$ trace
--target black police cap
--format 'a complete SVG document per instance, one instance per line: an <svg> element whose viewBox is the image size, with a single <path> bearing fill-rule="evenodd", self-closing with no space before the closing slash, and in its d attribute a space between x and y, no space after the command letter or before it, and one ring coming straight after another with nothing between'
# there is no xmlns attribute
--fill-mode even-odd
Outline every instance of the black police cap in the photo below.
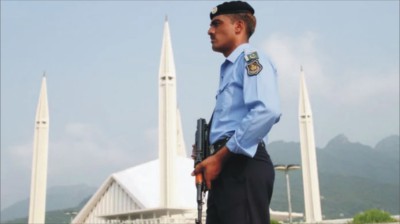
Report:
<svg viewBox="0 0 400 224"><path fill-rule="evenodd" d="M254 10L247 2L237 1L233 1L229 2L225 2L213 8L211 12L210 13L210 19L212 19L216 16L224 14L230 14L245 13L249 13L254 14Z"/></svg>

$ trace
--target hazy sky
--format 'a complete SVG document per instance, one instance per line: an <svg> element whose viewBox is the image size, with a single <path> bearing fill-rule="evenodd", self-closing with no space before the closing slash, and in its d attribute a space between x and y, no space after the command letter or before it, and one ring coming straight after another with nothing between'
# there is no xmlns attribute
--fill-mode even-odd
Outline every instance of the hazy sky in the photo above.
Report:
<svg viewBox="0 0 400 224"><path fill-rule="evenodd" d="M220 65L224 60L223 56L212 51L207 31L209 24L209 11L221 1L1 1L1 209L29 195L32 158L34 121L42 75L46 71L50 112L50 133L48 187L82 183L97 187L112 173L155 158L157 154L158 96L158 73L164 21L167 14L170 27L177 74L177 90L187 150L193 142L196 120L200 117L209 118L214 105ZM258 21L257 30L250 42L270 56L278 67L283 114L280 123L273 128L270 140L298 141L298 120L297 116L300 66L304 68L313 111L317 147L324 147L329 140L339 134L344 134L352 141L374 146L379 140L393 134L399 134L399 1L249 1L255 10Z"/></svg>

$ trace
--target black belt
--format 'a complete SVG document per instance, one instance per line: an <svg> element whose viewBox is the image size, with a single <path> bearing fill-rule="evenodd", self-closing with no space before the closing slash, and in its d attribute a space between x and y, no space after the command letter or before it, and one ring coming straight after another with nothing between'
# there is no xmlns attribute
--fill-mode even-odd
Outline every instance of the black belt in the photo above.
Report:
<svg viewBox="0 0 400 224"><path fill-rule="evenodd" d="M222 148L230 138L231 137L225 137L225 138L218 140L213 144L210 145L210 155L213 155L214 154Z"/></svg>
<svg viewBox="0 0 400 224"><path fill-rule="evenodd" d="M225 137L225 138L218 140L213 144L211 144L209 148L210 150L210 155L212 155L219 151L222 147L226 145L226 142L231 138L229 137ZM264 148L265 148L265 144L264 141L262 141L258 144L260 145Z"/></svg>

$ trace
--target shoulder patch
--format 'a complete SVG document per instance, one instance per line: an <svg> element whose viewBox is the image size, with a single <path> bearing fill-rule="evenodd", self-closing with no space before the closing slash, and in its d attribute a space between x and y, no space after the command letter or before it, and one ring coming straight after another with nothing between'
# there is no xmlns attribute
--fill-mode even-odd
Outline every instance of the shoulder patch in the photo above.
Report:
<svg viewBox="0 0 400 224"><path fill-rule="evenodd" d="M251 53L250 53L246 55L245 54L245 58L244 56L246 62L250 62L250 61L259 59L257 52L256 51Z"/></svg>
<svg viewBox="0 0 400 224"><path fill-rule="evenodd" d="M246 67L248 75L250 76L254 76L259 74L262 69L263 68L261 64L260 64L258 59L254 60L253 60L248 63Z"/></svg>

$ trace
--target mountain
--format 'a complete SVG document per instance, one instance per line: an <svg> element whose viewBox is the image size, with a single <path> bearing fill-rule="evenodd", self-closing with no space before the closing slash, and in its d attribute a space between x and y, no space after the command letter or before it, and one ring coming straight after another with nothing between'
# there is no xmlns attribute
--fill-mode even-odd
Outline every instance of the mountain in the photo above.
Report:
<svg viewBox="0 0 400 224"><path fill-rule="evenodd" d="M399 146L399 140L400 140L398 135L394 135L387 137L378 142L376 146L375 145L375 150L385 153L398 153L394 155L398 156L397 157L397 160L399 160L399 154L397 150L398 150Z"/></svg>
<svg viewBox="0 0 400 224"><path fill-rule="evenodd" d="M369 146L358 143L350 142L344 135L339 135L330 141L325 148L319 151L318 164L322 173L338 174L344 176L355 176L364 178L383 183L399 184L399 136L393 136L382 140L373 148Z"/></svg>
<svg viewBox="0 0 400 224"><path fill-rule="evenodd" d="M46 211L60 210L68 208L75 207L85 198L94 193L96 189L95 187L90 187L86 185L73 185L69 186L57 186L49 188L47 192ZM1 211L1 224L5 221L27 216L29 212L29 198L24 200L16 203L6 208Z"/></svg>
<svg viewBox="0 0 400 224"><path fill-rule="evenodd" d="M396 135L390 136L381 140L373 147L356 142L351 142L345 135L337 135L325 147L316 149L319 176L322 212L325 219L350 218L362 211L373 208L382 209L392 214L400 214L400 170L399 163L400 147L399 142L400 136ZM85 204L97 188L84 185L55 187L48 190L46 223L67 223L69 218L64 212L69 211L79 211ZM296 142L275 141L268 144L267 148L274 164L301 164L300 144ZM294 212L304 212L302 174L301 169L289 172L290 182L292 207ZM272 210L283 211L288 211L285 174L277 170L271 206ZM1 222L21 217L26 217L28 213L28 198L5 209L1 213ZM8 223L27 223L26 218L5 222Z"/></svg>
<svg viewBox="0 0 400 224"><path fill-rule="evenodd" d="M400 151L398 135L391 136L381 140L374 148L357 142L351 142L345 135L339 135L334 138L323 148L317 148L316 154L318 159L317 163L318 167L320 186L322 213L328 219L347 217L352 217L359 212L373 208L379 208L394 214L400 214L399 196L400 186L400 174L399 159ZM288 142L279 141L268 144L268 150L274 164L301 164L300 144L295 142ZM301 170L298 170L289 172L290 178L290 183L293 211L298 212L304 212L302 176ZM276 177L273 198L271 204L272 209L277 210L288 210L286 187L286 183L283 173L276 172Z"/></svg>
<svg viewBox="0 0 400 224"><path fill-rule="evenodd" d="M58 210L50 211L46 211L46 215L45 222L47 224L63 224L63 223L67 224L71 223L72 220L75 215L71 215L71 212L76 212L81 210L86 203L87 203L91 196L90 196L81 201L77 207L69 208ZM23 217L25 218L21 218L10 220L11 221L0 222L3 224L24 224L28 223L28 217Z"/></svg>

